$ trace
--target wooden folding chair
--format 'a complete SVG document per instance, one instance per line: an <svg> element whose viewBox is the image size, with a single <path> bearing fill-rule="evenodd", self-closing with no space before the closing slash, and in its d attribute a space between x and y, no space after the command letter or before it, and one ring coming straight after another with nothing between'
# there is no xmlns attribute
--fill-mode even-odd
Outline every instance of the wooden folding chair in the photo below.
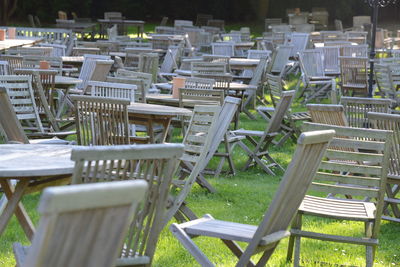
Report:
<svg viewBox="0 0 400 267"><path fill-rule="evenodd" d="M239 141L238 145L248 154L249 158L245 165L245 169L248 169L253 162L257 163L266 172L272 175L276 175L271 169L271 167L276 167L281 170L284 171L282 167L270 156L269 151L269 147L274 139L279 133L282 125L282 121L290 106L295 94L295 91L287 91L282 93L281 99L277 106L276 110L274 112L270 121L266 126L265 131L257 131L241 129L230 132L237 136L245 136L247 141L249 142L252 148L246 145L243 141ZM267 162L264 162L264 157Z"/></svg>
<svg viewBox="0 0 400 267"><path fill-rule="evenodd" d="M165 225L165 218L169 202L169 195L172 179L178 165L183 151L183 145L179 144L147 144L145 145L102 146L90 147L84 147L76 148L72 151L71 158L75 163L75 167L72 179L72 183L89 183L106 182L111 188L116 181L125 180L145 180L148 184L148 192L145 196L143 203L129 225L129 230L124 240L124 245L118 247L119 251L119 257L115 266L151 266L151 262L155 251L158 238L161 231ZM99 242L98 246L102 247L106 244Z"/></svg>
<svg viewBox="0 0 400 267"><path fill-rule="evenodd" d="M301 238L308 238L335 242L356 244L366 246L366 266L372 266L378 242L378 237L382 212L384 204L384 198L392 138L392 132L388 131L310 123L303 123L305 131L334 129L336 133L326 153L327 160L322 161L310 189L304 199L295 218L292 223L291 234L288 250L288 260L292 260L293 248L295 246L294 266L300 266L300 250ZM362 223L360 230L365 232L363 237L317 232L302 229L303 216L310 216L345 221L357 221ZM342 226L346 228L347 223ZM348 200L348 196L353 197Z"/></svg>
<svg viewBox="0 0 400 267"><path fill-rule="evenodd" d="M38 209L41 216L38 229L34 236L31 247L25 247L18 243L13 244L17 267L83 266L100 267L110 267L114 266L125 236L132 219L138 215L138 207L143 200L148 188L146 181L122 181L113 183L103 183L88 185L74 185L46 188L42 194Z"/></svg>
<svg viewBox="0 0 400 267"><path fill-rule="evenodd" d="M387 174L386 193L385 204L382 219L396 222L400 222L400 166L399 162L400 158L399 142L400 138L400 115L395 114L391 114L372 112L368 112L367 117L370 123L372 128L393 131L392 149L390 155L388 175Z"/></svg>
<svg viewBox="0 0 400 267"><path fill-rule="evenodd" d="M290 235L286 230L295 214L309 186L321 160L329 141L333 138L334 131L305 132L299 137L297 148L291 162L286 171L279 188L269 208L264 215L261 223L257 226L217 220L208 215L206 215L202 218L179 224L172 224L170 229L175 236L181 243L194 257L202 266L215 266L198 247L191 239L198 236L204 236L220 238L239 260L235 266L264 266L281 240ZM251 257L257 253L263 253L256 265L251 261ZM244 252L236 242L238 241L248 243Z"/></svg>

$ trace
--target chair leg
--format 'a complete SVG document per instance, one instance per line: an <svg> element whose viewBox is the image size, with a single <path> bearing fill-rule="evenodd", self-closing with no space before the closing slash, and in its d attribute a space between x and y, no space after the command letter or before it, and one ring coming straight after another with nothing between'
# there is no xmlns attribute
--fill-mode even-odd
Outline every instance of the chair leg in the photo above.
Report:
<svg viewBox="0 0 400 267"><path fill-rule="evenodd" d="M295 245L295 239L296 237L292 235L290 235L288 244L287 257L287 261L290 262L292 261L294 245ZM292 229L301 229L301 223L302 225L301 219L302 221L302 216L301 214L297 214L293 220L291 226Z"/></svg>
<svg viewBox="0 0 400 267"><path fill-rule="evenodd" d="M366 246L366 267L372 267L374 263L375 250L376 250L375 246Z"/></svg>
<svg viewBox="0 0 400 267"><path fill-rule="evenodd" d="M189 252L196 260L196 261L200 263L201 266L206 267L213 267L214 265L198 247L192 240L190 236L186 234L186 232L176 224L175 223L170 226L170 229L172 233Z"/></svg>

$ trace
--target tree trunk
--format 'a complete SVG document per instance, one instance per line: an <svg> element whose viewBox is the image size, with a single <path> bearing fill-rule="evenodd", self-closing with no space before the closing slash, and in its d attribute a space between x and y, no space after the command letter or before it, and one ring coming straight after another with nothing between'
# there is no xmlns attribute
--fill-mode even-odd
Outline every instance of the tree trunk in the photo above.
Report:
<svg viewBox="0 0 400 267"><path fill-rule="evenodd" d="M0 0L1 5L0 6L1 9L0 14L0 24L3 25L7 25L9 19L15 12L17 8L17 4L18 0Z"/></svg>

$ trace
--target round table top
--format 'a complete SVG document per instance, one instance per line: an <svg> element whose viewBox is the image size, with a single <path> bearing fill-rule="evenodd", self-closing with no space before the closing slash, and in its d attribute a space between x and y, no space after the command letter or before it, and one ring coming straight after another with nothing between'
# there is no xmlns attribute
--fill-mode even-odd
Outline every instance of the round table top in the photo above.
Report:
<svg viewBox="0 0 400 267"><path fill-rule="evenodd" d="M64 76L56 75L55 78L55 84L58 85L75 85L83 82L82 80L77 78Z"/></svg>
<svg viewBox="0 0 400 267"><path fill-rule="evenodd" d="M188 109L161 105L148 104L142 103L131 103L128 107L128 111L129 113L140 114L150 115L161 116L180 116L178 115L190 116L192 113L192 111Z"/></svg>
<svg viewBox="0 0 400 267"><path fill-rule="evenodd" d="M40 177L47 176L72 174L74 167L74 162L70 160L72 148L77 146L61 145L50 145L28 144L5 144L0 146L0 177L9 178L13 178L32 177L36 176Z"/></svg>

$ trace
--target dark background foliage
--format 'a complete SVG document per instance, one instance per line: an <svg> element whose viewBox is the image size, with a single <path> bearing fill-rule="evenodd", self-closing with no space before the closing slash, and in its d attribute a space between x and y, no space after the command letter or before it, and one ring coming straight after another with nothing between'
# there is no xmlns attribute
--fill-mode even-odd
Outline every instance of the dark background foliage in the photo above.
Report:
<svg viewBox="0 0 400 267"><path fill-rule="evenodd" d="M71 11L76 12L79 17L85 17L98 18L103 17L104 11L121 11L126 18L137 19L142 19L148 21L159 21L162 16L167 16L172 20L177 18L182 19L195 19L197 13L213 14L215 18L225 19L230 22L248 22L261 21L265 14L269 17L285 17L287 8L299 7L305 11L311 11L311 7L324 7L328 9L332 22L334 18L342 19L345 24L351 24L351 17L355 15L369 15L371 11L369 7L363 0L175 0L171 1L165 0L18 0L18 8L11 20L20 22L25 21L28 14L36 15L43 21L49 23L54 23L58 10L66 11L70 16ZM380 20L384 21L393 21L400 18L399 3L397 4L380 10ZM261 1L263 1L265 8L262 8Z"/></svg>

